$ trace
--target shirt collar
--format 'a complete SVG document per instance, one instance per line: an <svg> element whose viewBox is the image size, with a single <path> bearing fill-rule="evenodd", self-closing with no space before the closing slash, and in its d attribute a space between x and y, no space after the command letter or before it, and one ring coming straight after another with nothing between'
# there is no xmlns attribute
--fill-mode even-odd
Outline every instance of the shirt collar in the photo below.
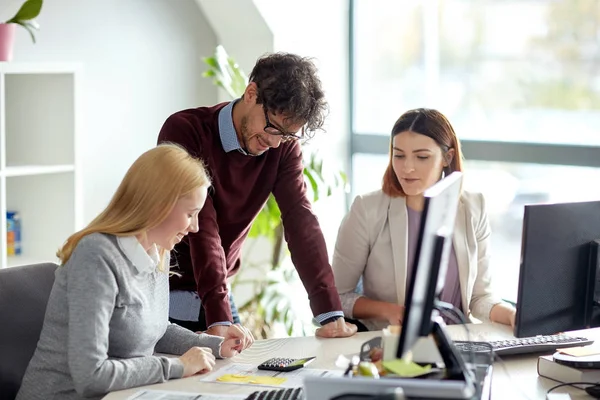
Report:
<svg viewBox="0 0 600 400"><path fill-rule="evenodd" d="M242 148L238 140L232 117L233 107L239 99L238 99L232 101L220 110L218 117L219 134L223 148L227 153L236 150L246 154L246 153Z"/></svg>
<svg viewBox="0 0 600 400"><path fill-rule="evenodd" d="M160 259L156 245L153 244L149 251L147 253L135 236L127 236L125 237L117 237L118 243L127 258L132 262L139 273L151 273L155 271L159 263Z"/></svg>

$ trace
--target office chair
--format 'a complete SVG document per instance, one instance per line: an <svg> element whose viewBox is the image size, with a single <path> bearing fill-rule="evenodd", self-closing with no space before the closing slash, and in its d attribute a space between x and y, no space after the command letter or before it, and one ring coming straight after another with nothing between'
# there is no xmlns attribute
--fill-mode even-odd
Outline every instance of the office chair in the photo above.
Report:
<svg viewBox="0 0 600 400"><path fill-rule="evenodd" d="M52 262L0 269L0 400L14 400L19 389L27 366L36 348L43 324L47 303L54 281L54 275L57 265Z"/></svg>

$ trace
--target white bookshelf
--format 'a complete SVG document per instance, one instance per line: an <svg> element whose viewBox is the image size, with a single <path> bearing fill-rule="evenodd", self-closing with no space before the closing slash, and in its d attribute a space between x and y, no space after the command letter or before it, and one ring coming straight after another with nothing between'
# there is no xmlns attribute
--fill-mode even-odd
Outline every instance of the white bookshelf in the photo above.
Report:
<svg viewBox="0 0 600 400"><path fill-rule="evenodd" d="M55 252L69 235L82 227L82 191L78 144L81 108L79 102L81 68L73 64L14 63L0 63L0 268L47 261L56 261ZM7 256L7 211L17 211L21 219L21 244L22 254L18 256Z"/></svg>

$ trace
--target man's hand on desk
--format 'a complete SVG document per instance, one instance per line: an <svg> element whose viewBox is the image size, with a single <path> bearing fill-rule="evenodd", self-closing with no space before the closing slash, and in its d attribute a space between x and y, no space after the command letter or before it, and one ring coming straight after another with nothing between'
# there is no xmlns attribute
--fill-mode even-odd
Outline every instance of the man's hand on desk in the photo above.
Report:
<svg viewBox="0 0 600 400"><path fill-rule="evenodd" d="M220 356L226 358L233 357L238 354L243 350L251 346L255 340L251 332L246 328L238 324L234 324L232 325L215 325L208 329L205 333L216 336L220 336L224 338L224 340L221 346Z"/></svg>
<svg viewBox="0 0 600 400"><path fill-rule="evenodd" d="M315 332L316 336L327 338L335 338L348 337L354 335L357 331L356 325L345 322L345 318L341 317L336 320L325 325L319 328Z"/></svg>

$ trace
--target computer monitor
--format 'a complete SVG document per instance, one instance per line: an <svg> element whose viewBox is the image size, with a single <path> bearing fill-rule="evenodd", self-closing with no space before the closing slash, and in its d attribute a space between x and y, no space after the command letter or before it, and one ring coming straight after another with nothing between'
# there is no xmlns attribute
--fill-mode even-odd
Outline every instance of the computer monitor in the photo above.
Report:
<svg viewBox="0 0 600 400"><path fill-rule="evenodd" d="M516 324L514 333L517 338L556 333L564 331L582 329L593 326L600 326L600 320L593 312L594 301L599 299L600 285L596 284L598 265L598 244L596 240L600 239L600 201L534 205L525 206L523 225L522 245L517 305Z"/></svg>
<svg viewBox="0 0 600 400"><path fill-rule="evenodd" d="M454 172L431 187L423 193L425 198L417 242L413 272L408 287L405 306L404 316L397 353L397 358L404 358L419 338L428 336L432 332L433 322L438 313L434 309L434 303L439 297L444 286L448 261L452 244L452 238L461 191L462 181L462 173Z"/></svg>

